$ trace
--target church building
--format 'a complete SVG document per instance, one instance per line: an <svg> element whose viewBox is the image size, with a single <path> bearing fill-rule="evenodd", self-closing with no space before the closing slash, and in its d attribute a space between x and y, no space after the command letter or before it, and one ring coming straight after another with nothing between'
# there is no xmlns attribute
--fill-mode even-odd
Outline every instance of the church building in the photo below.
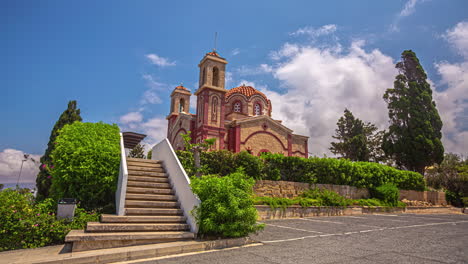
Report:
<svg viewBox="0 0 468 264"><path fill-rule="evenodd" d="M254 155L259 155L263 152L281 153L287 156L293 156L308 157L308 136L293 134L292 130L283 125L280 120L271 119L272 108L271 101L261 92L250 86L244 85L227 90L225 86L225 74L227 61L219 55L215 50L206 54L198 65L200 69L199 80L199 88L194 94L197 98L196 114L190 113L190 98L192 94L189 90L181 85L175 88L171 95L171 102L170 113L167 117L168 123L167 137L175 150L180 150L185 147L181 135L191 131L192 141L197 143L209 138L217 138L212 150L220 150L225 149L234 152L247 151Z"/></svg>

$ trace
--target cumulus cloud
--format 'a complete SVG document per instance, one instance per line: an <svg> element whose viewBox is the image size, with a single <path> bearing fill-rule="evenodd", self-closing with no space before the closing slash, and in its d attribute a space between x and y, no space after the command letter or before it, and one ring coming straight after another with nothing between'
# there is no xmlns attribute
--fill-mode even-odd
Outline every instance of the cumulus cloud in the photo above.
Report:
<svg viewBox="0 0 468 264"><path fill-rule="evenodd" d="M453 46L458 53L466 58L468 58L468 22L466 21L462 21L464 22L459 22L456 26L452 28L447 30L445 35L444 36L447 41Z"/></svg>
<svg viewBox="0 0 468 264"><path fill-rule="evenodd" d="M0 154L0 183L5 184L16 184L17 182L21 166L22 160L24 160L24 152L19 150L13 149L4 149ZM30 154L29 158L23 163L23 167L21 173L20 183L26 183L28 184L35 183L36 177L39 171L39 165L40 155L34 155Z"/></svg>
<svg viewBox="0 0 468 264"><path fill-rule="evenodd" d="M455 51L464 57L465 60L459 63L450 63L445 61L436 63L435 67L441 77L440 85L448 87L444 90L435 92L434 97L436 101L439 112L443 121L443 141L446 151L464 154L468 154L468 61L468 23L464 22L460 22L445 33L445 38L451 46L452 45Z"/></svg>
<svg viewBox="0 0 468 264"><path fill-rule="evenodd" d="M153 53L154 54L148 54L144 56L153 64L162 67L171 66L175 66L177 62L173 61L169 61L169 59L159 56L158 55Z"/></svg>
<svg viewBox="0 0 468 264"><path fill-rule="evenodd" d="M283 120L284 124L292 129L297 133L310 136L309 145L309 151L316 155L330 154L329 149L337 120L342 116L345 108L349 109L358 117L363 120L374 123L382 129L388 127L387 107L382 97L386 89L392 86L396 72L393 59L376 49L367 52L364 48L365 41L355 41L344 51L333 47L327 48L286 43L281 49L275 52L273 58L279 63L275 66L270 66L274 77L279 80L289 90L282 94L265 88L259 89L266 94L273 104L273 118Z"/></svg>
<svg viewBox="0 0 468 264"><path fill-rule="evenodd" d="M129 130L147 135L142 144L145 148L146 152L154 145L159 142L167 136L167 121L164 117L158 116L145 120L140 112L130 112L120 118L120 126L122 130Z"/></svg>

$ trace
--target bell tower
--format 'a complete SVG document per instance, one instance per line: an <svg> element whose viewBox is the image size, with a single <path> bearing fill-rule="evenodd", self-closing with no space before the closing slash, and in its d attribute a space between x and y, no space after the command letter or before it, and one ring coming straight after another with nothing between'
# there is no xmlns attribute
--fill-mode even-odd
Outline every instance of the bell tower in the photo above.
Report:
<svg viewBox="0 0 468 264"><path fill-rule="evenodd" d="M196 143L208 138L217 138L214 149L224 149L224 142L225 130L224 123L225 115L224 111L225 107L225 94L227 91L225 88L225 72L227 61L223 58L214 50L205 55L198 65L200 69L199 82L199 87L195 94L197 97L197 119L195 123L197 133L194 136Z"/></svg>

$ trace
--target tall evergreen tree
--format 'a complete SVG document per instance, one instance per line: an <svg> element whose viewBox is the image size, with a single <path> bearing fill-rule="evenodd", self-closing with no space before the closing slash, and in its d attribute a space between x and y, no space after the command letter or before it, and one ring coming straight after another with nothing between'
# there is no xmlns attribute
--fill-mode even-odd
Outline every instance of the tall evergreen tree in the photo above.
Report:
<svg viewBox="0 0 468 264"><path fill-rule="evenodd" d="M405 50L402 54L402 60L395 65L399 72L394 82L394 87L387 89L383 97L388 105L390 124L389 131L384 135L383 142L383 149L386 155L393 158L398 166L410 170L418 172L423 174L425 167L433 164L442 162L444 153L444 148L441 142L441 136L442 122L438 113L435 102L432 99L432 91L430 85L427 81L427 76L414 52L410 50Z"/></svg>
<svg viewBox="0 0 468 264"><path fill-rule="evenodd" d="M46 149L45 154L41 157L40 162L41 162L40 169L36 179L37 195L37 199L43 199L49 197L49 190L52 182L50 172L49 174L49 169L53 166L51 156L50 154L55 147L55 140L59 133L59 131L64 125L72 123L76 121L82 121L80 114L80 109L77 109L77 103L74 99L73 101L69 101L67 109L61 114L58 120L55 124L51 132L48 144L48 148Z"/></svg>
<svg viewBox="0 0 468 264"><path fill-rule="evenodd" d="M144 154L144 150L143 146L139 143L129 152L128 157L135 158L146 158Z"/></svg>
<svg viewBox="0 0 468 264"><path fill-rule="evenodd" d="M372 161L377 162L381 160L380 141L382 132L378 132L376 125L369 123L365 123L361 120L357 118L347 109L345 109L344 114L337 122L338 127L335 131L333 138L338 140L338 142L332 142L330 149L333 154L337 154L344 158L354 161Z"/></svg>

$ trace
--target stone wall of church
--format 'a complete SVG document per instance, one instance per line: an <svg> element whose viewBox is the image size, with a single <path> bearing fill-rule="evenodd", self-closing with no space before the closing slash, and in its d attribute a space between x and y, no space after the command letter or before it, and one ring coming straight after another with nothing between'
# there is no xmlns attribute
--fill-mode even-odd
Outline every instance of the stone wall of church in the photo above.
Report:
<svg viewBox="0 0 468 264"><path fill-rule="evenodd" d="M307 152L309 152L306 150L307 138L305 137L294 135L292 137L292 155L302 157L307 156Z"/></svg>
<svg viewBox="0 0 468 264"><path fill-rule="evenodd" d="M190 129L190 124L193 116L184 114L179 114L178 118L173 119L172 124L170 120L168 137L174 149L176 150L184 148L184 142L181 136L181 134L183 134L187 133Z"/></svg>
<svg viewBox="0 0 468 264"><path fill-rule="evenodd" d="M287 136L288 136L287 132L277 128L267 128L266 130L262 128L264 121L260 120L257 122L252 122L241 124L241 151L246 150L250 148L252 150L252 154L257 155L263 150L267 150L272 153L282 153L286 156L288 154L287 145L288 147Z"/></svg>

